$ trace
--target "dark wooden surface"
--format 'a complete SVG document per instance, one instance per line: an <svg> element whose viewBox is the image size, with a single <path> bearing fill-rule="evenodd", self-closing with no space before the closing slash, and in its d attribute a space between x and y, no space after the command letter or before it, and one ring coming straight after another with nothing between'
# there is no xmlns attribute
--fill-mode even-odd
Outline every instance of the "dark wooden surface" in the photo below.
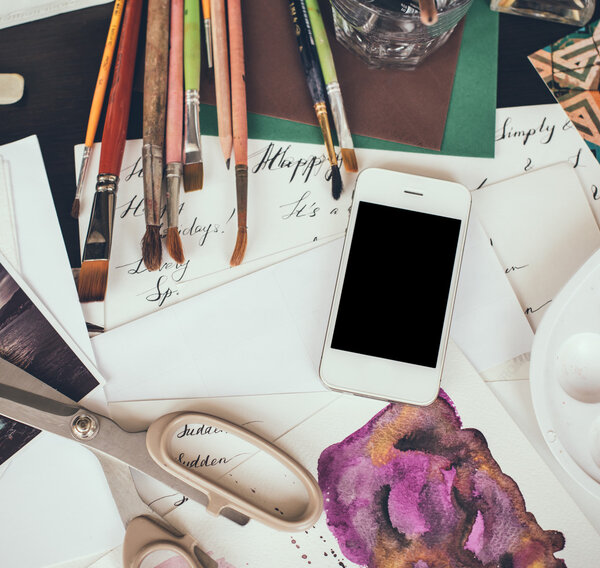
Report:
<svg viewBox="0 0 600 568"><path fill-rule="evenodd" d="M73 147L83 141L89 110L113 4L107 4L5 29L0 31L0 72L17 72L25 77L25 94L19 104L0 106L0 145L34 134L38 136L60 224L72 266L80 266L77 222L69 216L75 188ZM570 32L576 28L521 17L500 15L500 28L498 83L498 107L550 103L554 100L527 60L527 55ZM142 101L139 63L143 58L138 56L138 77L134 91L128 134L128 138L141 138L141 113ZM140 50L143 45L144 37L143 32L140 37ZM101 140L101 125L95 139ZM598 6L594 18L598 17Z"/></svg>

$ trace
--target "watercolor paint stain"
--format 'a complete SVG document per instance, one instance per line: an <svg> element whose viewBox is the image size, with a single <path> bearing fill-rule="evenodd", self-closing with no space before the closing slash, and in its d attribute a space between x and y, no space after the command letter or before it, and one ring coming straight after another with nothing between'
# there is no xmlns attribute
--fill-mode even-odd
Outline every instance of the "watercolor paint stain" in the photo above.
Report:
<svg viewBox="0 0 600 568"><path fill-rule="evenodd" d="M492 456L484 437L477 429L464 429L451 399L443 392L432 405L424 407L396 404L389 405L358 430L342 441L325 449L319 458L318 479L323 494L328 526L346 558L357 564L371 568L559 568L567 565L554 554L563 549L565 541L561 532L541 529L532 513L527 511L523 495L512 478L504 474Z"/></svg>

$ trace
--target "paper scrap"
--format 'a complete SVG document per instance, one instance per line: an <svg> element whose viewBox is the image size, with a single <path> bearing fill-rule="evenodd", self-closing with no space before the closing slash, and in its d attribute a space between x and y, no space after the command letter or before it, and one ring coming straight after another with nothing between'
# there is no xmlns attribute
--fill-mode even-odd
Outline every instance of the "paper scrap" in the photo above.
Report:
<svg viewBox="0 0 600 568"><path fill-rule="evenodd" d="M9 27L53 16L58 14L107 3L111 0L63 0L59 2L51 0L21 0L17 3L5 2L0 6L0 29Z"/></svg>
<svg viewBox="0 0 600 568"><path fill-rule="evenodd" d="M473 208L478 216L527 317L534 331L554 296L577 270L600 246L600 231L572 166L566 163L560 163L495 184L473 193Z"/></svg>
<svg viewBox="0 0 600 568"><path fill-rule="evenodd" d="M204 187L201 191L181 193L179 227L186 259L180 266L171 260L164 246L162 266L158 271L149 272L142 263L140 243L145 231L141 158L141 140L127 142L120 176L105 308L104 329L111 329L211 288L225 279L231 280L244 274L271 254L287 251L287 257L298 253L298 248L341 236L346 228L352 186L348 182L340 200L335 200L331 194L330 168L322 146L253 140L249 141L249 156L248 245L243 267L231 268L229 262L235 244L237 229L236 216L235 171L226 169L217 137L203 136L204 161L212 166L205 171ZM80 227L80 243L84 247L94 193L95 179L91 174L87 179L81 200ZM95 145L89 171L97 171L101 145Z"/></svg>
<svg viewBox="0 0 600 568"><path fill-rule="evenodd" d="M471 363L481 373L529 352L533 341L533 333L524 315L513 290L509 283L474 211L471 216L468 229L450 333L452 338L468 357Z"/></svg>

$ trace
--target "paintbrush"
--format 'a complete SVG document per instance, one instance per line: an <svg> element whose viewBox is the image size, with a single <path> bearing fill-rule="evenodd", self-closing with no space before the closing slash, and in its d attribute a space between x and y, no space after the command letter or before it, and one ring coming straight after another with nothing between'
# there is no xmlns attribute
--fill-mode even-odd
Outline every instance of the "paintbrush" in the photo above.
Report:
<svg viewBox="0 0 600 568"><path fill-rule="evenodd" d="M324 82L320 68L314 39L312 35L306 7L298 0L289 0L289 4L300 56L302 63L306 80L316 114L323 136L331 170L332 194L336 200L340 197L342 189L342 182L332 139L326 104L327 96L325 90Z"/></svg>
<svg viewBox="0 0 600 568"><path fill-rule="evenodd" d="M346 170L354 172L358 171L356 156L350 131L345 113L341 91L336 72L330 45L327 36L317 0L301 0L308 12L313 35L315 40L321 68L326 85L327 92L341 150L343 162Z"/></svg>
<svg viewBox="0 0 600 568"><path fill-rule="evenodd" d="M162 248L160 232L161 194L163 171L163 149L165 137L165 130L169 37L165 30L169 30L169 0L149 0L147 17L143 104L143 144L142 148L145 220L146 230L142 240L142 256L144 264L149 271L157 270L160 266L162 255Z"/></svg>
<svg viewBox="0 0 600 568"><path fill-rule="evenodd" d="M78 282L78 294L81 302L103 301L105 296L108 276L108 269L112 240L112 232L118 184L126 137L140 23L143 0L129 0L125 9L114 73L103 132L98 176L89 225L83 253L81 269Z"/></svg>
<svg viewBox="0 0 600 568"><path fill-rule="evenodd" d="M248 175L247 156L248 152L247 117L245 82L245 71L242 20L241 5L240 0L228 0L227 8L228 12L231 82L233 148L235 159L237 210L237 219L238 225L236 243L230 262L231 267L241 264L244 257L247 244L247 191Z"/></svg>
<svg viewBox="0 0 600 568"><path fill-rule="evenodd" d="M180 185L183 171L182 158L183 102L183 21L184 15L183 0L171 0L171 17L168 86L166 129L166 207L168 228L167 233L166 245L169 255L179 264L183 264L185 259L180 235L178 230L179 202Z"/></svg>
<svg viewBox="0 0 600 568"><path fill-rule="evenodd" d="M75 197L72 205L71 216L77 219L79 216L81 194L85 180L94 141L103 103L114 52L117 40L123 9L124 0L115 0L110 23L103 54L92 101L85 139L83 154L80 166Z"/></svg>
<svg viewBox="0 0 600 568"><path fill-rule="evenodd" d="M201 40L200 33L200 17L199 0L184 0L184 73L185 95L185 108L184 129L185 133L184 146L184 190L188 192L202 189L203 183L203 167L201 147L199 114L200 106L199 90L200 86Z"/></svg>
<svg viewBox="0 0 600 568"><path fill-rule="evenodd" d="M213 68L212 40L211 10L210 0L202 0L202 11L204 26L205 36L205 40L207 55L207 63L209 68Z"/></svg>
<svg viewBox="0 0 600 568"><path fill-rule="evenodd" d="M224 0L211 0L211 9L213 25L214 65L215 87L218 128L219 140L227 168L229 169L232 145L231 105L229 71L229 61L227 37L227 25Z"/></svg>
<svg viewBox="0 0 600 568"><path fill-rule="evenodd" d="M421 21L424 25L429 26L435 24L438 20L438 15L437 8L435 0L419 0L420 17Z"/></svg>

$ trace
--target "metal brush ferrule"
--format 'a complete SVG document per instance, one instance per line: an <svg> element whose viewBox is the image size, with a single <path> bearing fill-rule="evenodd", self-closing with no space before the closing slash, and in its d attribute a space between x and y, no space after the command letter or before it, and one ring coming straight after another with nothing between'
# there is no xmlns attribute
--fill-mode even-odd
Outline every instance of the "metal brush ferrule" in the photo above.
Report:
<svg viewBox="0 0 600 568"><path fill-rule="evenodd" d="M83 188L84 183L88 168L92 149L90 146L84 146L84 148L78 176L76 191L76 200L80 198Z"/></svg>
<svg viewBox="0 0 600 568"><path fill-rule="evenodd" d="M161 198L162 188L163 166L163 147L150 144L144 144L142 148L143 173L144 193L144 204L146 225L160 225L160 220Z"/></svg>
<svg viewBox="0 0 600 568"><path fill-rule="evenodd" d="M110 257L116 200L117 189L119 177L111 174L99 174L97 177L96 192L95 192L90 221L86 238L82 261L91 260L108 260Z"/></svg>
<svg viewBox="0 0 600 568"><path fill-rule="evenodd" d="M353 149L353 143L345 112L340 87L338 81L327 85L327 92L334 121L338 137L338 141L341 148Z"/></svg>
<svg viewBox="0 0 600 568"><path fill-rule="evenodd" d="M337 165L337 158L332 139L331 130L328 118L327 108L325 102L319 102L314 105L315 112L322 132L330 165Z"/></svg>
<svg viewBox="0 0 600 568"><path fill-rule="evenodd" d="M165 171L166 185L166 202L167 224L168 227L178 227L179 207L180 182L183 174L183 168L182 164L177 162L167 164Z"/></svg>
<svg viewBox="0 0 600 568"><path fill-rule="evenodd" d="M210 19L204 19L205 36L206 40L207 56L207 63L209 68L213 67L212 41L212 25Z"/></svg>
<svg viewBox="0 0 600 568"><path fill-rule="evenodd" d="M185 164L192 163L197 163L202 161L202 157L200 135L200 121L199 117L200 103L199 92L194 89L185 91L185 106L184 127L185 131L183 151Z"/></svg>
<svg viewBox="0 0 600 568"><path fill-rule="evenodd" d="M238 218L238 228L247 228L247 202L248 168L246 164L239 164L235 166L236 182L236 194Z"/></svg>

